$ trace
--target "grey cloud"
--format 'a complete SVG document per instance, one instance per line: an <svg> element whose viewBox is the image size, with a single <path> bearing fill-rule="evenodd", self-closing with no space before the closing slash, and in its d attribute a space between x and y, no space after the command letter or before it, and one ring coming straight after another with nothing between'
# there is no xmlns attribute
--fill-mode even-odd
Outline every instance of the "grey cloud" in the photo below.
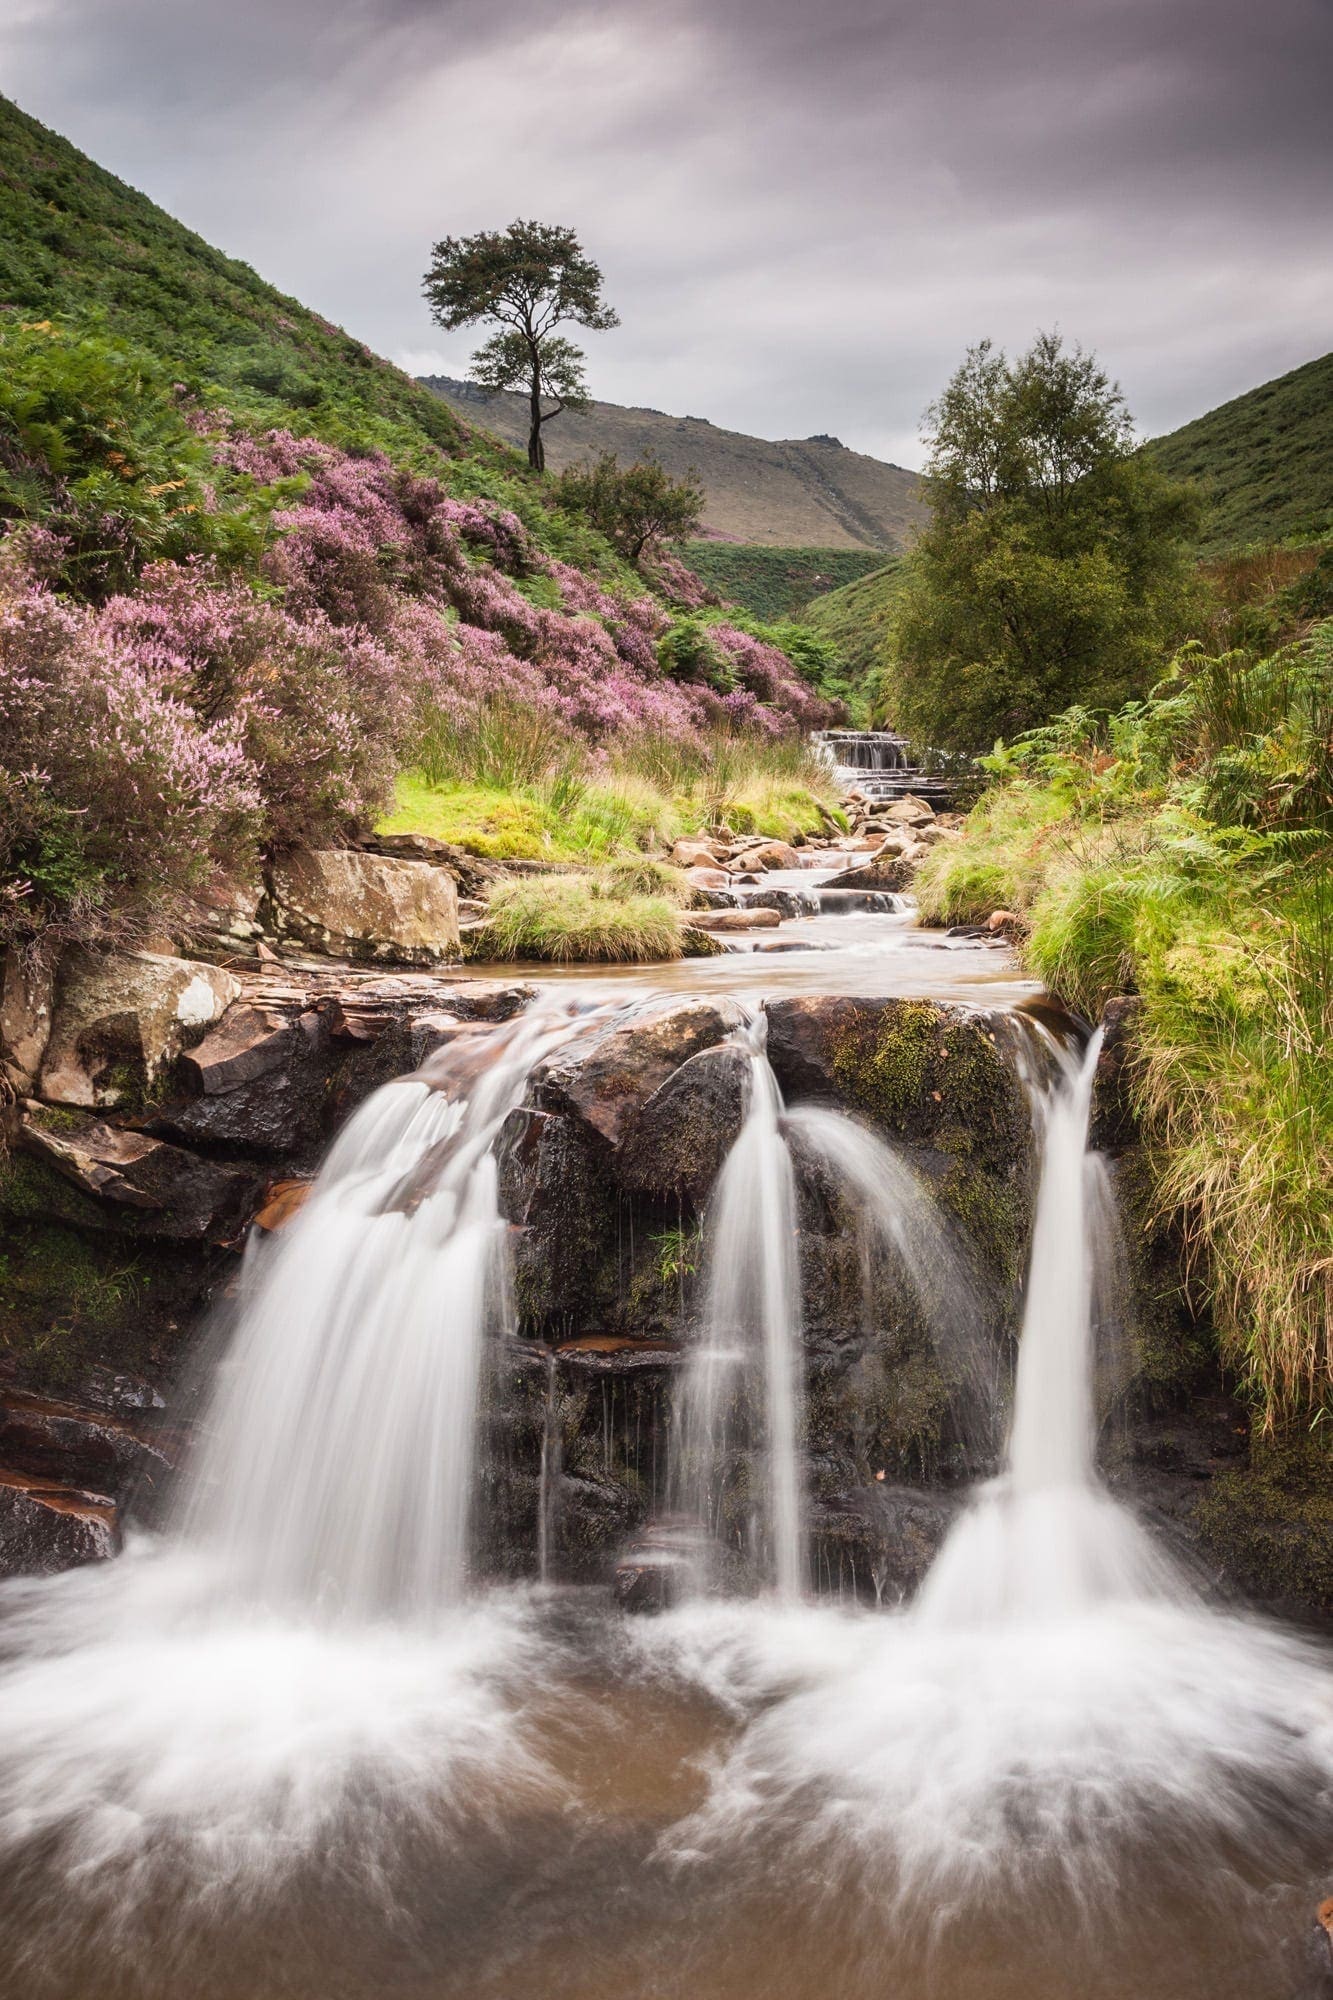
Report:
<svg viewBox="0 0 1333 2000"><path fill-rule="evenodd" d="M919 414L969 341L988 333L1013 346L1053 322L1100 350L1147 430L1163 429L1328 347L1333 295L1327 79L1333 68L1333 10L1318 0L836 0L611 0L582 6L547 0L36 0L0 37L7 90L225 247L388 352L466 356L432 327L419 298L419 275L432 237L532 212L573 221L603 265L624 325L589 344L595 387L605 396L689 411L772 436L824 431L911 462Z"/></svg>

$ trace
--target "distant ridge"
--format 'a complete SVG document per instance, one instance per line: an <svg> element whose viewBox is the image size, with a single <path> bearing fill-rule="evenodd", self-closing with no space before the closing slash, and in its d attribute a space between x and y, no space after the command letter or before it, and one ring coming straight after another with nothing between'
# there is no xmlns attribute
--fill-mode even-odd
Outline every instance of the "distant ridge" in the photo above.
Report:
<svg viewBox="0 0 1333 2000"><path fill-rule="evenodd" d="M913 472L850 450L828 434L801 440L768 441L725 430L698 416L675 417L657 410L597 402L586 415L564 414L544 432L548 463L557 470L574 460L609 451L628 462L650 449L676 477L694 468L706 489L705 532L736 542L788 548L867 549L891 553L901 550L926 516ZM486 427L510 444L526 444L527 402L520 394L490 395L467 382L439 376L421 379L456 414Z"/></svg>

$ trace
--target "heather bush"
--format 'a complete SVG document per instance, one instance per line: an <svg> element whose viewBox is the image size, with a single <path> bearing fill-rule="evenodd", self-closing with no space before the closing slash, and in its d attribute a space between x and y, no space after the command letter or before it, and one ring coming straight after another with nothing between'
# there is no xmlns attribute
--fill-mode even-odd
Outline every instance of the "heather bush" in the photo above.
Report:
<svg viewBox="0 0 1333 2000"><path fill-rule="evenodd" d="M0 908L0 938L18 942L43 932L113 939L132 936L157 919L171 919L220 858L234 861L248 852L261 824L261 799L237 714L204 717L188 703L152 651L141 649L94 611L62 604L43 586L6 570L0 574L0 860L5 886Z"/></svg>

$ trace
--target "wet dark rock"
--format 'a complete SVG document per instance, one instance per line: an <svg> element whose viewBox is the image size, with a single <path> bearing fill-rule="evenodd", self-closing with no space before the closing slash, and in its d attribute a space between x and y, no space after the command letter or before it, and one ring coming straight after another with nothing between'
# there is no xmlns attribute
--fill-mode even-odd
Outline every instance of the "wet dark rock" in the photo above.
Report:
<svg viewBox="0 0 1333 2000"><path fill-rule="evenodd" d="M1116 1150L1133 1143L1138 1135L1131 1094L1136 1039L1142 1012L1142 1001L1136 996L1116 996L1108 1001L1102 1015L1103 1042L1094 1079L1090 1143L1100 1150Z"/></svg>
<svg viewBox="0 0 1333 2000"><path fill-rule="evenodd" d="M251 1167L206 1159L144 1133L113 1126L103 1121L64 1112L56 1125L49 1114L37 1107L23 1118L20 1141L26 1152L49 1165L88 1199L87 1217L95 1226L179 1242L225 1242L243 1225L253 1210L262 1182Z"/></svg>
<svg viewBox="0 0 1333 2000"><path fill-rule="evenodd" d="M848 1490L838 1503L817 1508L812 1525L812 1579L817 1590L828 1594L851 1595L864 1601L895 1605L908 1601L918 1589L940 1549L959 1510L959 1497L952 1492L877 1481Z"/></svg>
<svg viewBox="0 0 1333 2000"><path fill-rule="evenodd" d="M741 907L746 910L770 910L787 919L814 914L817 907L817 899L814 892L797 892L786 889L761 889L741 892L740 898Z"/></svg>
<svg viewBox="0 0 1333 2000"><path fill-rule="evenodd" d="M137 1480L166 1478L175 1458L167 1439L119 1418L72 1404L10 1391L0 1395L0 1465L26 1475L122 1496Z"/></svg>
<svg viewBox="0 0 1333 2000"><path fill-rule="evenodd" d="M782 1086L793 1099L810 1098L838 1104L880 1125L890 1136L919 1145L941 1146L1005 1173L1028 1161L1031 1148L1030 1116L1013 1054L990 1017L942 1002L910 999L867 1000L838 995L804 995L767 1003L769 1058Z"/></svg>
<svg viewBox="0 0 1333 2000"><path fill-rule="evenodd" d="M614 1225L605 1165L587 1128L575 1117L524 1106L511 1112L503 1124L497 1146L500 1212L516 1228L513 1243L516 1304L524 1323L541 1325L586 1306L597 1272L609 1253Z"/></svg>
<svg viewBox="0 0 1333 2000"><path fill-rule="evenodd" d="M741 1023L741 1012L734 1003L696 1000L646 1010L627 1024L607 1028L562 1054L536 1074L536 1100L545 1107L565 1111L580 1120L612 1146L618 1146L645 1105L673 1071L704 1049L718 1044Z"/></svg>
<svg viewBox="0 0 1333 2000"><path fill-rule="evenodd" d="M677 1068L643 1106L619 1150L616 1172L622 1186L636 1191L685 1194L697 1210L702 1206L743 1122L747 1097L748 1061L741 1048L724 1044L701 1051Z"/></svg>
<svg viewBox="0 0 1333 2000"><path fill-rule="evenodd" d="M0 1576L51 1574L94 1561L106 1560L120 1552L120 1533L116 1508L110 1497L0 1468Z"/></svg>
<svg viewBox="0 0 1333 2000"><path fill-rule="evenodd" d="M182 1082L195 1093L192 1101L172 1106L153 1123L183 1139L270 1153L301 1153L317 1142L321 1134L331 1063L331 1042L337 1038L337 1014L310 1009L297 1013L240 1005L229 1009L221 1024L200 1044L181 1058L177 1071Z"/></svg>

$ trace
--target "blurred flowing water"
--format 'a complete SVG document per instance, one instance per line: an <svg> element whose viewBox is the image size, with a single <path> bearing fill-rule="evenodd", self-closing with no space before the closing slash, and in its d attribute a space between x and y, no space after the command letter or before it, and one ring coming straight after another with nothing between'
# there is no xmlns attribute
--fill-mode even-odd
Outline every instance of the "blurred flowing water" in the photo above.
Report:
<svg viewBox="0 0 1333 2000"><path fill-rule="evenodd" d="M1310 2000L1326 1989L1309 1920L1333 1860L1333 1701L1326 1653L1269 1623L1207 1607L1096 1477L1092 1393L1096 1304L1115 1237L1103 1167L1086 1153L1095 1044L1081 1060L1053 1055L1037 1103L1044 1159L1006 1466L964 1509L915 1604L881 1615L806 1600L797 1187L806 1163L821 1162L859 1217L867 1256L953 1273L948 1236L903 1159L848 1119L782 1104L757 1029L749 1031L750 1113L712 1201L707 1326L682 1418L698 1513L712 1523L738 1393L767 1468L754 1508L770 1590L750 1600L698 1597L655 1619L618 1619L601 1591L467 1586L481 1357L510 1312L492 1141L533 1066L587 1023L545 1001L467 1060L385 1088L347 1127L291 1235L252 1256L242 1309L173 1532L108 1565L0 1590L0 1995L9 2000L723 2000ZM940 1284L939 1334L965 1352L975 1311L960 1270Z"/></svg>

